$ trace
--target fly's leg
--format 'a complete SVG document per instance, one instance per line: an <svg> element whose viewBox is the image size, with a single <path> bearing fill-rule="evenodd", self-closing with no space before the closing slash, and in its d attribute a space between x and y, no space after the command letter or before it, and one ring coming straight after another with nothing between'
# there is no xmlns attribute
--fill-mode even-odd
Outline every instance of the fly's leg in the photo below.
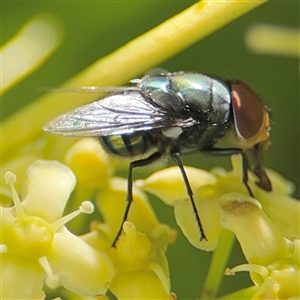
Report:
<svg viewBox="0 0 300 300"><path fill-rule="evenodd" d="M263 169L261 164L262 160L262 154L264 150L265 145L264 143L261 143L254 145L252 149L250 149L250 154L252 155L252 159L254 163L253 173L259 178L259 181L255 182L258 186L266 191L272 191L272 185L264 169Z"/></svg>
<svg viewBox="0 0 300 300"><path fill-rule="evenodd" d="M116 247L116 244L122 232L123 226L123 224L128 218L130 207L133 201L132 188L132 180L133 182L132 173L134 168L139 167L145 166L150 164L157 160L161 157L161 153L157 152L147 158L131 162L129 166L128 181L127 194L127 198L125 210L123 216L121 225L117 234L113 242L112 247Z"/></svg>
<svg viewBox="0 0 300 300"><path fill-rule="evenodd" d="M238 154L242 156L242 170L243 176L242 180L248 192L251 197L254 197L252 192L248 184L248 174L247 172L249 168L248 161L246 156L242 149L236 148L230 148L226 149L218 148L213 148L211 149L202 151L202 153L210 155L219 156L230 156L234 154Z"/></svg>
<svg viewBox="0 0 300 300"><path fill-rule="evenodd" d="M200 241L205 240L207 241L207 239L204 232L203 226L200 219L195 203L193 196L193 193L190 185L184 168L182 163L180 159L180 153L178 152L173 152L173 157L174 159L177 163L183 178L187 191L189 197L192 205L193 211L195 215L197 224L200 232Z"/></svg>

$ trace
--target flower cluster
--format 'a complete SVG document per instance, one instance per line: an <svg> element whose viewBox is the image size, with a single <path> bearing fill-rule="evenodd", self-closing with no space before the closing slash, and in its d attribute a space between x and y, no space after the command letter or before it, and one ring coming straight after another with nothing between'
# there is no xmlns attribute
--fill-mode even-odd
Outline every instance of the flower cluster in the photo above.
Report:
<svg viewBox="0 0 300 300"><path fill-rule="evenodd" d="M244 254L249 264L238 266L232 269L227 269L225 275L232 275L238 271L249 271L253 282L257 289L252 299L287 299L300 296L300 269L299 236L300 232L299 221L299 201L289 196L293 186L273 171L269 171L269 175L273 184L273 190L270 194L256 187L254 177L250 177L251 188L257 200L248 196L245 188L242 183L241 162L238 156L232 156L233 170L229 172L221 169L215 169L211 173L196 169L185 167L190 180L191 185L194 189L196 206L201 215L201 219L209 242L199 240L199 233L192 208L185 194L184 187L180 182L182 176L175 169L171 168L157 172L143 181L137 183L146 190L156 195L166 203L174 206L175 215L178 224L191 244L200 249L210 251L216 249L220 233L226 229L233 231L241 246Z"/></svg>
<svg viewBox="0 0 300 300"><path fill-rule="evenodd" d="M134 202L129 219L123 226L124 233L117 242L117 248L111 247L112 242L121 223L127 189L126 179L108 176L110 166L99 145L90 138L76 142L66 154L65 162L73 168L78 179L78 187L75 192L77 198L94 191L100 176L103 176L102 187L95 201L101 212L104 222L93 221L89 232L79 237L69 231L64 224L83 212L89 214L93 212L93 205L87 201L81 203L80 208L66 216L62 216L69 197L75 186L76 181L73 172L66 166L56 161L37 160L28 168L22 203L13 185L17 177L11 172L6 173L5 180L10 186L14 207L1 207L1 259L2 263L1 274L2 282L1 299L44 299L44 281L49 291L61 286L77 295L92 297L105 294L108 288L119 298L148 298L164 298L171 297L168 263L165 256L166 246L175 239L175 232L165 225L159 223L144 193L138 190L134 191ZM84 222L75 224L79 230Z"/></svg>
<svg viewBox="0 0 300 300"><path fill-rule="evenodd" d="M299 220L297 214L300 204L288 195L291 191L291 185L272 171L268 172L275 190L269 194L255 186L255 179L250 176L250 185L257 200L249 197L241 179L241 162L238 156L232 156L233 170L228 172L221 169L215 169L209 172L190 167L185 168L195 195L195 200L205 231L208 241L200 241L199 234L194 215L178 168L172 167L157 172L143 180L137 180L134 184L134 201L128 219L123 225L123 232L115 247L111 246L120 225L125 204L127 189L127 183L125 179L113 176L113 163L105 154L99 145L91 139L83 139L75 143L66 153L65 161L74 171L78 180L74 202L79 197L94 194L98 181L102 182L95 197L95 203L103 218L103 222L93 220L90 225L90 231L81 236L74 235L63 225L82 212L91 214L93 209L90 202L83 202L78 210L63 217L62 214L71 193L75 186L75 177L69 168L55 161L37 161L29 167L21 203L13 184L16 179L13 173L6 173L5 178L11 189L14 206L9 208L1 207L1 258L2 298L10 299L17 298L44 299L44 282L51 290L61 286L79 296L93 296L105 294L108 289L119 299L172 299L176 296L171 291L169 268L165 253L168 246L175 238L175 232L166 225L159 223L143 190L154 194L167 204L173 206L177 223L191 244L202 250L212 251L218 246L220 235L224 230L231 230L238 239L248 263L224 271L227 276L239 271L248 271L256 288L252 299L288 299L299 295L299 239ZM80 228L87 220L75 224Z"/></svg>

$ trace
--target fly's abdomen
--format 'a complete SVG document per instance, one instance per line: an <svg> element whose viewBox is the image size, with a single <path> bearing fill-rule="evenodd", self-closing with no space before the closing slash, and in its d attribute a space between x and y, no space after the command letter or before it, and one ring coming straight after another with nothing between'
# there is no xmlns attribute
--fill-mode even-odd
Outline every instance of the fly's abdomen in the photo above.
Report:
<svg viewBox="0 0 300 300"><path fill-rule="evenodd" d="M119 156L123 156L124 157L140 155L146 152L149 148L148 141L144 133L138 133L133 134L129 134L106 136L99 137L101 144L105 147L107 151Z"/></svg>

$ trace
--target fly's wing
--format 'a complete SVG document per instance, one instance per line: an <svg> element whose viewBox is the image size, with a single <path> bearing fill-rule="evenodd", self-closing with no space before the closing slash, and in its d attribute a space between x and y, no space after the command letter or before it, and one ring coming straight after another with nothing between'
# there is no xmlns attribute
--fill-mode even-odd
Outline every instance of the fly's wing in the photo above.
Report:
<svg viewBox="0 0 300 300"><path fill-rule="evenodd" d="M65 114L58 116L46 124L43 128L44 131L65 136L81 137L102 136L129 134L138 131L142 131L157 128L179 126L183 126L183 120L174 117L163 108L153 103L141 90L133 89L108 96L103 99L78 108Z"/></svg>

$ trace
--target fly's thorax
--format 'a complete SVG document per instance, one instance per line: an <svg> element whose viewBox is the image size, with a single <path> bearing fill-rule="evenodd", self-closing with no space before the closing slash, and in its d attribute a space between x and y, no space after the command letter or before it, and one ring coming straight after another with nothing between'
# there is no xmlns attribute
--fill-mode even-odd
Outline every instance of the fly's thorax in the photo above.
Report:
<svg viewBox="0 0 300 300"><path fill-rule="evenodd" d="M177 118L186 118L190 117L201 122L209 122L216 125L226 123L229 117L231 101L230 88L227 82L216 79L203 74L184 72L178 72L176 73L171 73L154 76L146 76L138 82L138 87L150 97L154 103L163 108Z"/></svg>
<svg viewBox="0 0 300 300"><path fill-rule="evenodd" d="M172 78L171 83L172 90L176 91L184 101L185 109L195 118L200 118L200 122L204 120L209 125L219 125L227 122L229 117L231 104L230 90L227 83L208 76L206 75L194 73L175 73Z"/></svg>

